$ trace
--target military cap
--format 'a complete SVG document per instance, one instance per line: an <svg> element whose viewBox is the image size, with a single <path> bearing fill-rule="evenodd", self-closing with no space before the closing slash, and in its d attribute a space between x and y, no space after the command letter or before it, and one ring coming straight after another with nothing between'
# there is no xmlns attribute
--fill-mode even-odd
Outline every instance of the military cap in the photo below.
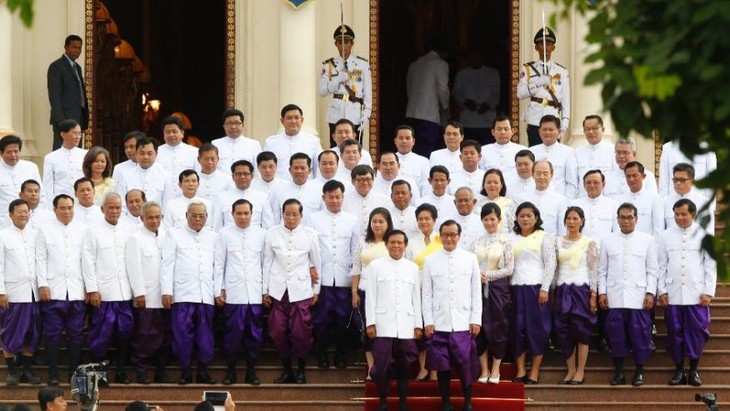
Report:
<svg viewBox="0 0 730 411"><path fill-rule="evenodd" d="M534 38L534 44L542 43L544 37L546 42L556 43L556 36L554 31L548 27L544 27L537 32Z"/></svg>
<svg viewBox="0 0 730 411"><path fill-rule="evenodd" d="M337 27L332 37L336 40L340 40L344 38L346 40L352 40L355 38L355 34L353 30L348 26L343 24L343 25Z"/></svg>

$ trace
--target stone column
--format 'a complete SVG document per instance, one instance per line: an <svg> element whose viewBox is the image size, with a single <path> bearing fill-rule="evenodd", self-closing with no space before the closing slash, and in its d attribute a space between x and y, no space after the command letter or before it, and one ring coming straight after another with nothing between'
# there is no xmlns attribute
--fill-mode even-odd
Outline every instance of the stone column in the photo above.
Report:
<svg viewBox="0 0 730 411"><path fill-rule="evenodd" d="M0 64L0 137L13 133L12 122L12 77L11 73L12 65L7 62L4 64ZM0 56L5 56L9 58L12 54L12 34L11 15L4 4L0 8Z"/></svg>
<svg viewBox="0 0 730 411"><path fill-rule="evenodd" d="M280 66L279 79L279 95L280 107L290 103L296 104L303 109L305 119L303 130L311 134L318 135L317 128L317 87L312 86L318 77L318 69L316 57L316 40L313 35L316 31L316 10L313 4L306 4L296 10L280 1L280 19L279 62Z"/></svg>

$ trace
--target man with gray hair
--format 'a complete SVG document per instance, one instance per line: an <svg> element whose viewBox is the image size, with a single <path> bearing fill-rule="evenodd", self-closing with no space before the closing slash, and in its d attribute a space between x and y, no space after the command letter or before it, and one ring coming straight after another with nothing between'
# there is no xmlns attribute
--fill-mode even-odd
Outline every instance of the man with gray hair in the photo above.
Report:
<svg viewBox="0 0 730 411"><path fill-rule="evenodd" d="M606 172L604 195L616 199L621 195L629 193L630 190L625 177L624 167L630 162L636 161L636 140L632 137L621 137L616 142L614 146L616 167ZM648 170L645 170L646 177L644 180L644 189L650 192L658 193L655 174Z"/></svg>
<svg viewBox="0 0 730 411"><path fill-rule="evenodd" d="M213 319L214 315L214 250L217 234L205 226L208 216L208 211L204 203L196 198L189 202L186 215L187 225L170 230L162 244L160 277L163 308L171 310L172 347L180 363L183 372L177 384L187 384L193 382L190 368L194 348L197 348L198 370L195 383L215 384L216 380L208 374L207 367L214 357Z"/></svg>
<svg viewBox="0 0 730 411"><path fill-rule="evenodd" d="M150 365L155 365L155 373L154 382L159 383L169 383L170 381L164 370L165 363L169 348L170 317L169 312L163 309L161 298L160 277L160 265L161 257L160 246L165 237L165 232L161 229L162 215L160 203L150 201L143 204L141 208L141 227L129 237L125 249L125 261L132 290L136 296L134 300L134 331L131 343L133 350L131 360L136 370L137 382L143 384L151 383L145 374Z"/></svg>
<svg viewBox="0 0 730 411"><path fill-rule="evenodd" d="M134 325L131 302L133 295L126 269L124 255L125 245L133 230L131 226L119 222L122 208L122 200L119 194L111 192L104 196L101 208L104 218L102 222L89 226L82 241L82 270L88 303L91 307L90 326L88 335L89 347L93 361L98 362L106 359L110 346L116 340L116 373L115 382L125 384L131 383L124 369L128 352L128 348Z"/></svg>
<svg viewBox="0 0 730 411"><path fill-rule="evenodd" d="M550 189L551 183L554 173L554 169L552 163L546 160L539 160L533 164L533 176L535 184L535 188L515 197L515 203L518 205L524 202L530 202L537 206L540 211L544 230L553 236L562 235L565 231L565 227L562 220L564 216L567 205L567 201L566 197Z"/></svg>

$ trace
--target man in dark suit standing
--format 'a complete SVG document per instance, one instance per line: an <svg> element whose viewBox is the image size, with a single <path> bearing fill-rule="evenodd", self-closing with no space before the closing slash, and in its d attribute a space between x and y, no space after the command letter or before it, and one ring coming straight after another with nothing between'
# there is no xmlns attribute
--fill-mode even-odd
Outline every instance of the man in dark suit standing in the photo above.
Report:
<svg viewBox="0 0 730 411"><path fill-rule="evenodd" d="M87 98L84 80L80 65L76 61L81 54L82 46L82 38L76 35L69 35L65 40L63 55L49 66L47 74L47 82L48 92L51 109L50 124L52 125L54 134L53 149L60 148L62 142L59 130L59 123L67 119L76 120L81 126L82 130L86 130L88 126L88 109Z"/></svg>

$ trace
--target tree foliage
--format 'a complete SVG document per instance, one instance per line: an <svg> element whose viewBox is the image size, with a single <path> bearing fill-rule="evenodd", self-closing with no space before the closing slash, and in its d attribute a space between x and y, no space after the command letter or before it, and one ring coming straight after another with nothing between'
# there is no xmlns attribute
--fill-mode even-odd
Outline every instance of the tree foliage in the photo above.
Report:
<svg viewBox="0 0 730 411"><path fill-rule="evenodd" d="M34 14L33 8L34 0L0 0L0 4L5 3L11 14L17 11L24 25L28 28L32 26Z"/></svg>
<svg viewBox="0 0 730 411"><path fill-rule="evenodd" d="M634 131L649 139L657 132L665 141L678 140L682 150L688 157L709 151L716 152L719 167L707 177L698 182L697 186L717 189L719 201L730 198L729 186L730 178L730 38L727 31L730 26L730 0L550 0L561 7L559 17L566 18L573 8L588 17L589 31L585 40L597 48L586 59L586 63L596 63L597 67L586 76L586 85L601 85L601 94L605 109L610 113L619 134L624 135ZM730 226L727 226L714 244L709 236L705 245L717 256L727 255L730 236ZM718 222L728 224L730 213L729 208L721 206ZM717 258L719 272L726 276L725 258Z"/></svg>

